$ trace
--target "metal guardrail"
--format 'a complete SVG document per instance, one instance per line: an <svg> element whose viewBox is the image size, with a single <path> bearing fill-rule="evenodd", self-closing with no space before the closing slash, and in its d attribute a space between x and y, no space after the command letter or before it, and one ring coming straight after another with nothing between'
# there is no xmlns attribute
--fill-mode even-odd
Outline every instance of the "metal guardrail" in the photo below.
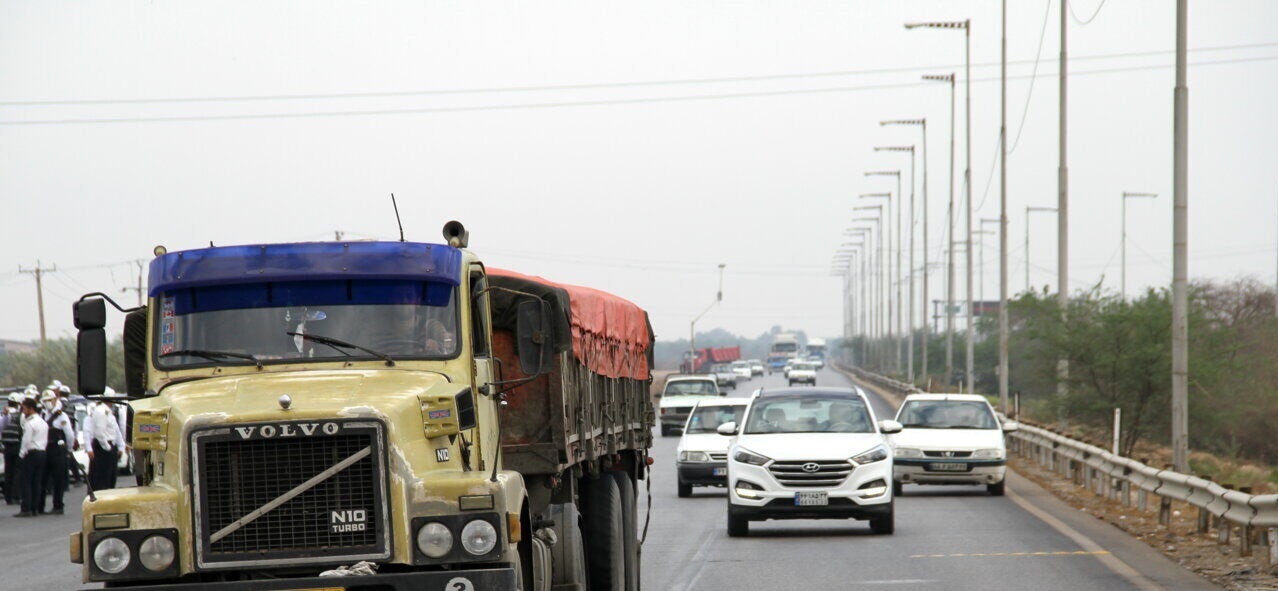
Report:
<svg viewBox="0 0 1278 591"><path fill-rule="evenodd" d="M1155 468L1088 443L1070 438L1041 427L1021 422L1019 430L1006 434L1012 443L1011 451L1097 494L1121 502L1124 507L1132 507L1132 492L1137 494L1136 507L1143 512L1149 510L1149 495L1158 496L1159 523L1165 526L1170 523L1172 499L1198 508L1198 532L1205 533L1215 526L1220 544L1229 544L1234 527L1238 528L1239 551L1241 556L1251 556L1253 544L1259 543L1268 547L1268 565L1278 564L1278 494L1258 495L1230 489L1212 481L1166 469ZM921 392L914 386L856 368L845 368L862 379L901 394Z"/></svg>

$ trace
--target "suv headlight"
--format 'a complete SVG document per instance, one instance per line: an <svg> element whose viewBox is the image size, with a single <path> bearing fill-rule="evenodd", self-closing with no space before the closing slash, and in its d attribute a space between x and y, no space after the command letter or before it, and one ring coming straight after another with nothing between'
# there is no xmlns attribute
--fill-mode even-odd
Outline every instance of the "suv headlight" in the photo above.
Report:
<svg viewBox="0 0 1278 591"><path fill-rule="evenodd" d="M679 462L709 462L710 459L707 453L700 451L684 451L679 453Z"/></svg>
<svg viewBox="0 0 1278 591"><path fill-rule="evenodd" d="M418 530L416 537L416 542L420 551L428 557L437 559L448 555L453 546L453 536L449 528L438 522L431 521L421 526Z"/></svg>
<svg viewBox="0 0 1278 591"><path fill-rule="evenodd" d="M889 451L885 445L880 444L852 458L855 463L862 465L876 462L884 460L889 457Z"/></svg>
<svg viewBox="0 0 1278 591"><path fill-rule="evenodd" d="M918 458L923 456L922 451L916 448L898 447L895 450L895 457L900 458Z"/></svg>
<svg viewBox="0 0 1278 591"><path fill-rule="evenodd" d="M461 542L464 549L469 553L476 556L485 555L492 551L497 542L497 532L490 522L480 519L475 519L466 524L461 533Z"/></svg>
<svg viewBox="0 0 1278 591"><path fill-rule="evenodd" d="M120 539L115 537L108 537L101 540L94 549L93 556L95 564L102 572L113 575L123 572L129 565L132 558L128 545Z"/></svg>
<svg viewBox="0 0 1278 591"><path fill-rule="evenodd" d="M1005 450L996 448L994 449L983 449L977 450L971 455L975 459L1004 459L1005 455Z"/></svg>
<svg viewBox="0 0 1278 591"><path fill-rule="evenodd" d="M733 455L733 459L738 462L757 466L761 466L770 461L770 458L749 451L741 448L738 448Z"/></svg>
<svg viewBox="0 0 1278 591"><path fill-rule="evenodd" d="M162 535L152 535L144 540L139 548L139 560L146 569L156 572L163 571L173 564L175 557L175 546L172 540Z"/></svg>

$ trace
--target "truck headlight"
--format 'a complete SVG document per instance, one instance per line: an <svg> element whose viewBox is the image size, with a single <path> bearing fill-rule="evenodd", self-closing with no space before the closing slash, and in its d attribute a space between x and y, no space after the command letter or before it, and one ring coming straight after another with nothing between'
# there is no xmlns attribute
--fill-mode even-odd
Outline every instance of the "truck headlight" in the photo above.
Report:
<svg viewBox="0 0 1278 591"><path fill-rule="evenodd" d="M485 555L492 551L497 542L498 534L490 522L480 519L469 521L462 530L461 541L463 548L469 553L476 556Z"/></svg>
<svg viewBox="0 0 1278 591"><path fill-rule="evenodd" d="M679 459L680 462L710 462L709 456L705 452L697 451L685 451L680 452Z"/></svg>
<svg viewBox="0 0 1278 591"><path fill-rule="evenodd" d="M876 462L884 460L890 456L886 446L881 444L852 458L855 463L862 465Z"/></svg>
<svg viewBox="0 0 1278 591"><path fill-rule="evenodd" d="M980 449L975 451L972 455L973 459L1003 459L1005 454L1004 450L1000 449Z"/></svg>
<svg viewBox="0 0 1278 591"><path fill-rule="evenodd" d="M139 547L139 560L146 569L157 572L162 571L171 566L175 558L175 545L169 538L159 535L154 535L145 539Z"/></svg>
<svg viewBox="0 0 1278 591"><path fill-rule="evenodd" d="M438 522L429 522L419 528L416 537L416 542L420 551L428 557L437 559L446 556L453 548L453 535L447 527Z"/></svg>
<svg viewBox="0 0 1278 591"><path fill-rule="evenodd" d="M102 572L113 575L123 572L129 565L131 561L131 553L126 543L115 537L108 537L101 540L94 549L93 558L95 564Z"/></svg>
<svg viewBox="0 0 1278 591"><path fill-rule="evenodd" d="M923 456L922 451L916 448L898 447L895 450L895 457L900 458L918 458Z"/></svg>

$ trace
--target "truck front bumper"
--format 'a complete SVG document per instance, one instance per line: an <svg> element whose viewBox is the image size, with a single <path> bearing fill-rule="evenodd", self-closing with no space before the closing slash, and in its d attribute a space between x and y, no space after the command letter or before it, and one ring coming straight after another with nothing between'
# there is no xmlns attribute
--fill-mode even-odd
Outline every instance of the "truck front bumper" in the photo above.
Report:
<svg viewBox="0 0 1278 591"><path fill-rule="evenodd" d="M486 569L384 574L368 576L330 577L316 577L217 582L204 582L145 585L111 588L126 591L294 591L324 589L341 589L345 591L451 591L455 589L498 590L516 590L517 577L512 567Z"/></svg>

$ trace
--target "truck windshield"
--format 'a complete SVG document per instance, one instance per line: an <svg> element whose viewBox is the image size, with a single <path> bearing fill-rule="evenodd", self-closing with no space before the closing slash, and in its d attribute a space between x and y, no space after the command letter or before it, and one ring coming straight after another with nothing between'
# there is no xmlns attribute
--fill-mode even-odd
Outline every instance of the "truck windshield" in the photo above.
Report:
<svg viewBox="0 0 1278 591"><path fill-rule="evenodd" d="M202 300L189 294L161 294L155 352L157 366L166 369L212 364L236 364L308 361L399 359L442 359L457 356L460 347L457 337L458 313L452 288L446 290L379 286L377 297L358 297L359 287L353 288L355 304L342 302L340 297L284 288L269 291L285 305L244 305L242 299L216 301L213 293L204 295ZM214 360L198 351L227 353ZM329 342L342 342L365 349L333 345ZM254 360L234 358L235 354L250 356Z"/></svg>

